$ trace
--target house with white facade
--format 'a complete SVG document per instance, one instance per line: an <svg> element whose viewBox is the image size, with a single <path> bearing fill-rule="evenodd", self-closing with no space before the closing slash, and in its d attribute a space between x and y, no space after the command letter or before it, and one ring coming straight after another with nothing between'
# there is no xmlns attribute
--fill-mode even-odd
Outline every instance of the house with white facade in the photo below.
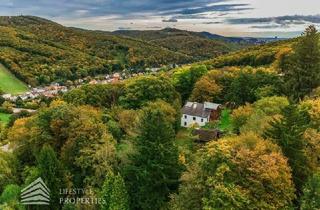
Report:
<svg viewBox="0 0 320 210"><path fill-rule="evenodd" d="M202 103L192 102L187 102L184 106L181 111L182 113L181 122L181 126L184 127L189 127L195 125L197 125L201 127L207 125L205 124L209 122L212 120L216 120L219 118L221 109L221 105L219 104L207 102Z"/></svg>

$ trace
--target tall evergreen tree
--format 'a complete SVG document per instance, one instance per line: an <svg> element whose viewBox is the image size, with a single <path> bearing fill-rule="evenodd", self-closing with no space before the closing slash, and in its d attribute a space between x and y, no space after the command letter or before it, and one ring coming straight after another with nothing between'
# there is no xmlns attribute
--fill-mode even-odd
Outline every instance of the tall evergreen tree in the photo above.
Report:
<svg viewBox="0 0 320 210"><path fill-rule="evenodd" d="M114 173L110 172L107 175L106 179L104 182L101 193L101 198L105 199L104 200L100 207L101 210L128 210L129 208L129 200L127 192L124 181L120 174L116 175Z"/></svg>
<svg viewBox="0 0 320 210"><path fill-rule="evenodd" d="M265 137L272 139L280 146L284 155L288 158L288 162L292 170L293 178L294 183L296 188L296 194L300 195L302 191L302 188L307 179L309 175L309 171L307 167L307 158L304 151L306 144L303 138L303 134L308 127L310 123L310 118L309 114L305 111L300 111L296 105L290 105L281 112L283 116L280 120L278 119L271 122L271 128L265 132Z"/></svg>
<svg viewBox="0 0 320 210"><path fill-rule="evenodd" d="M305 31L302 35L298 42L294 47L294 54L288 58L288 60L284 62L284 66L282 66L282 70L284 71L285 75L284 80L285 78L286 87L289 94L295 99L300 99L311 92L315 88L320 87L320 52L319 35L315 26L311 25Z"/></svg>
<svg viewBox="0 0 320 210"><path fill-rule="evenodd" d="M50 207L57 209L59 208L59 193L61 188L63 188L64 178L64 172L62 166L55 153L51 146L49 146L45 145L41 150L37 159L37 169L38 167L40 177L43 179L47 186L50 190Z"/></svg>
<svg viewBox="0 0 320 210"><path fill-rule="evenodd" d="M145 209L156 210L161 208L168 199L170 193L174 192L177 188L181 170L178 158L178 153L177 148L174 143L174 138L175 134L172 124L168 119L164 111L151 105L148 107L144 108L143 113L141 129L141 133L136 142L136 153L130 157L132 164L125 169L126 179L131 199L131 207L134 209Z"/></svg>

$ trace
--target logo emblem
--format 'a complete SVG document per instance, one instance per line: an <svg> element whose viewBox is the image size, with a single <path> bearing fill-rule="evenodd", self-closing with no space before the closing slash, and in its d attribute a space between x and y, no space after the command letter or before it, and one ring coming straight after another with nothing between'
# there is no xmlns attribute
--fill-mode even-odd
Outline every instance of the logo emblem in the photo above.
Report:
<svg viewBox="0 0 320 210"><path fill-rule="evenodd" d="M37 179L25 188L21 190L21 203L24 205L49 205L50 203L50 191L46 185L45 184L43 180L40 177Z"/></svg>

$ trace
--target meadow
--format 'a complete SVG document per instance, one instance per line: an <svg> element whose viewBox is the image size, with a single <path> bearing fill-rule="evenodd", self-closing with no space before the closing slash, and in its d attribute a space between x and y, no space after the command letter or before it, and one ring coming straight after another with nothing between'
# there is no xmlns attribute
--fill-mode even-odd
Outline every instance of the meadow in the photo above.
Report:
<svg viewBox="0 0 320 210"><path fill-rule="evenodd" d="M0 63L0 88L3 92L13 94L19 94L28 91L28 89L27 85L18 79L11 73L2 65Z"/></svg>

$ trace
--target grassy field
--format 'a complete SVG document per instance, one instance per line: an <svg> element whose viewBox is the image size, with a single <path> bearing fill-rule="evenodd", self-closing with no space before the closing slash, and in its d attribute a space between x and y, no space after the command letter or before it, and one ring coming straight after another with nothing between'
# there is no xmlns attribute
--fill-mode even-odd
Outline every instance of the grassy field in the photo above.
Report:
<svg viewBox="0 0 320 210"><path fill-rule="evenodd" d="M0 89L6 93L15 94L23 93L29 90L26 84L19 80L12 74L2 65L0 63Z"/></svg>
<svg viewBox="0 0 320 210"><path fill-rule="evenodd" d="M0 123L7 124L9 121L11 114L1 113L0 114Z"/></svg>

